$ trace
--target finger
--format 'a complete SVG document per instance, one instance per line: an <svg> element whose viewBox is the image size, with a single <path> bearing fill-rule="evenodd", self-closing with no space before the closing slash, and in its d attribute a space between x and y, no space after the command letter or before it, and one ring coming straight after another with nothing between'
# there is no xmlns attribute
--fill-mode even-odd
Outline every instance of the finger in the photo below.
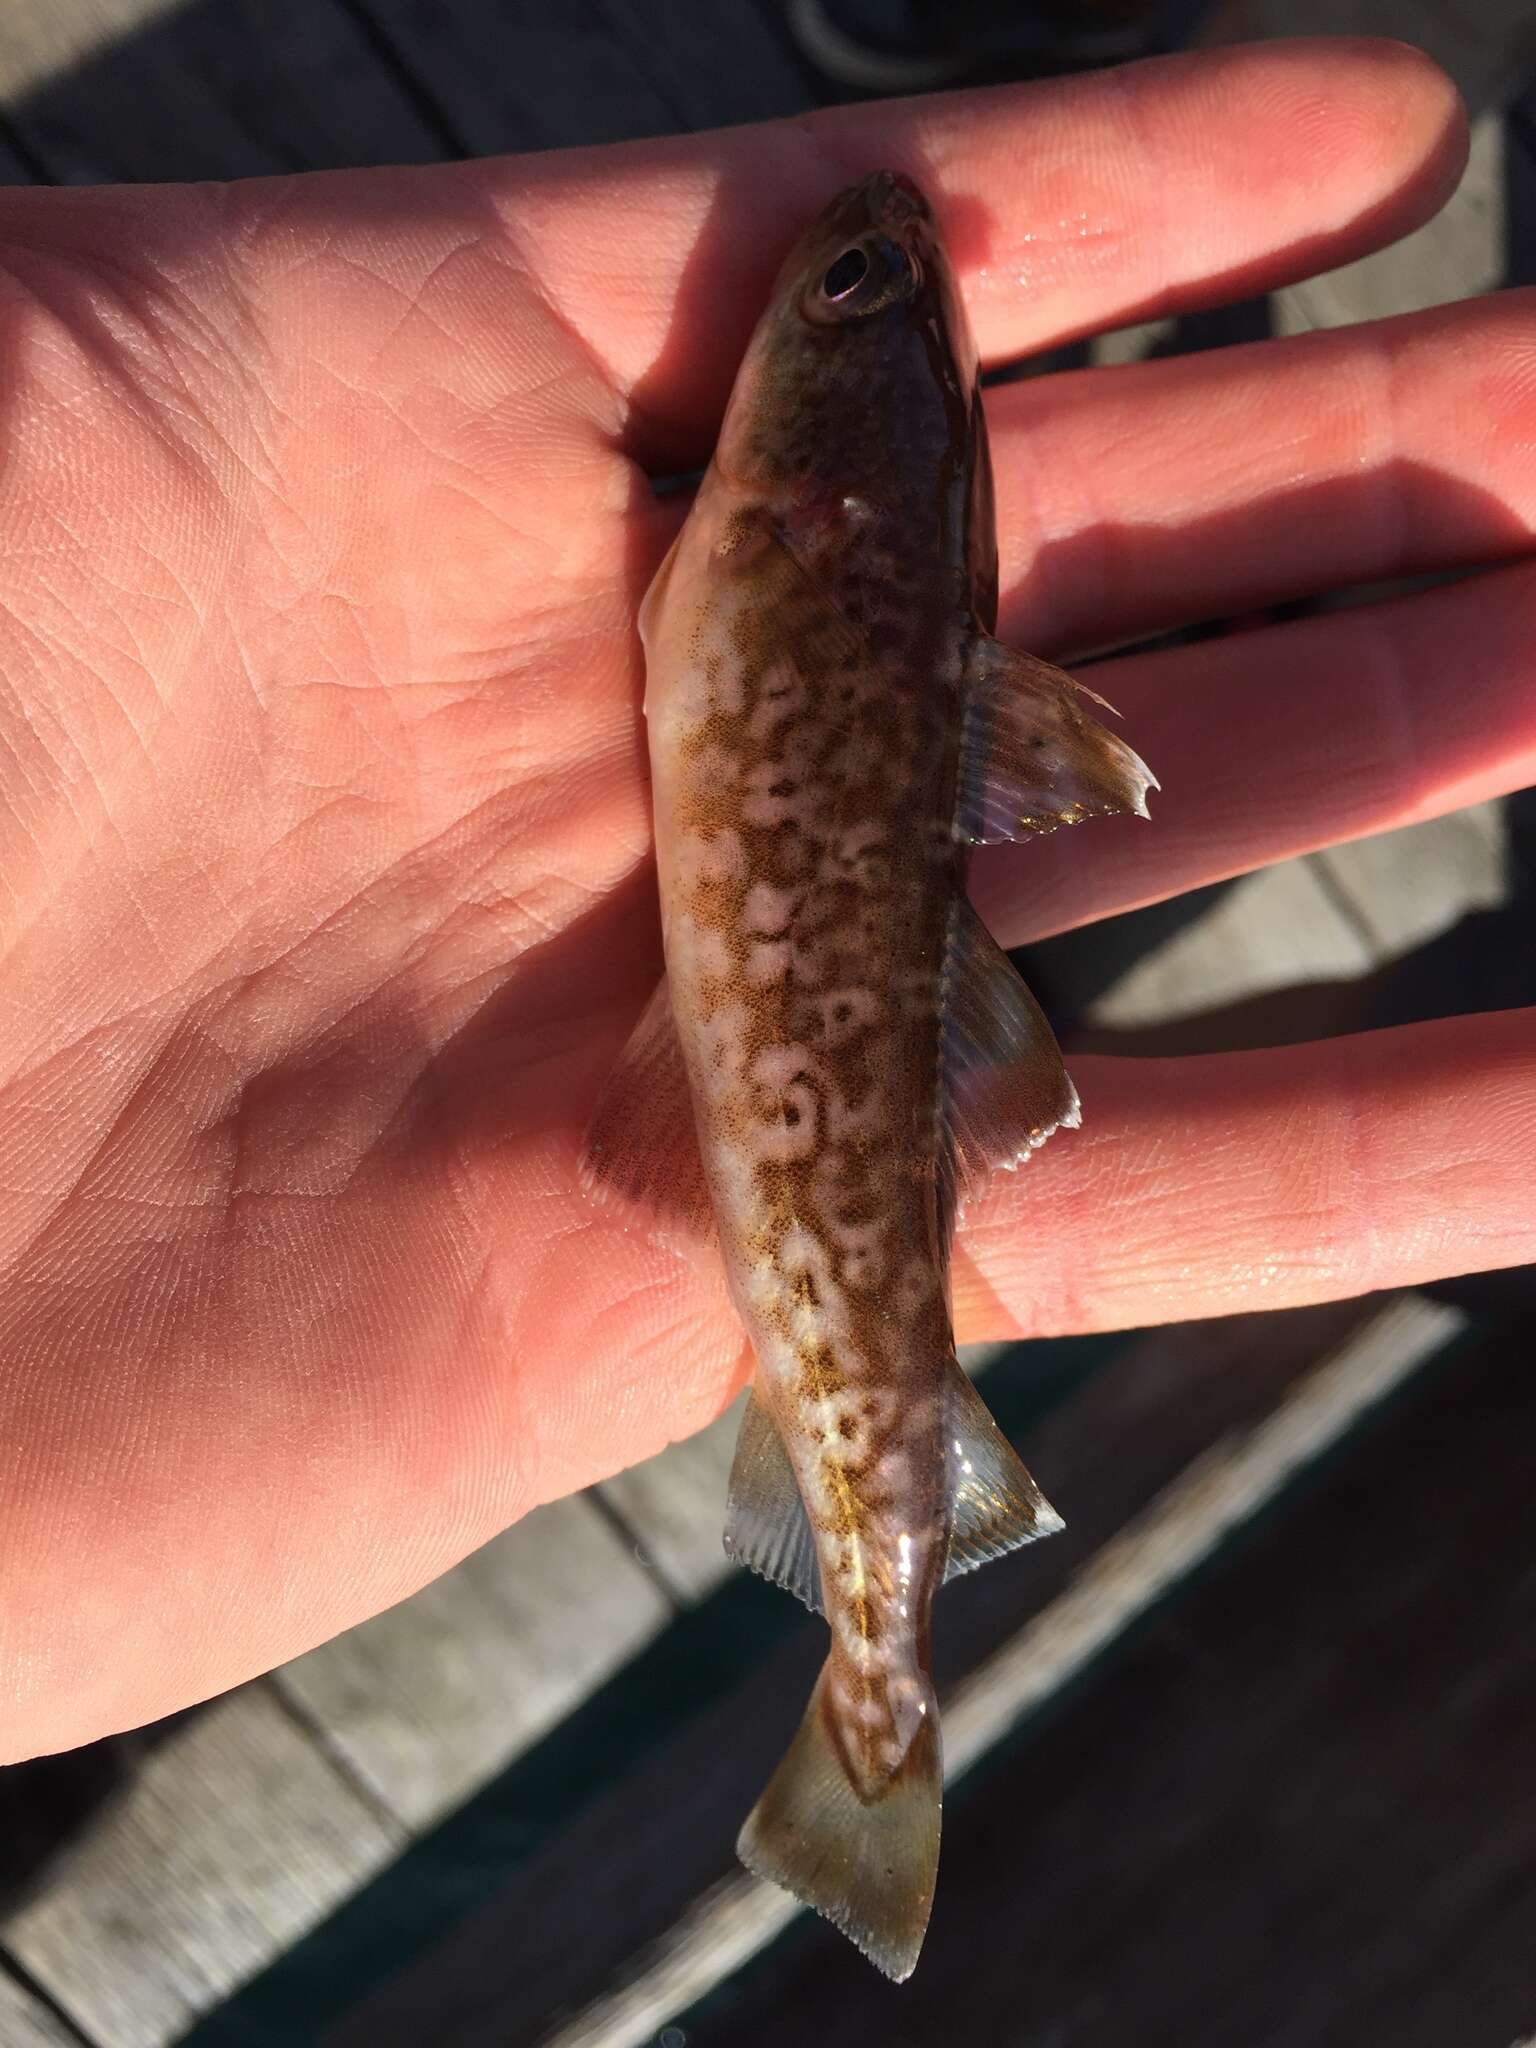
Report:
<svg viewBox="0 0 1536 2048"><path fill-rule="evenodd" d="M964 1240L976 1273L956 1305L962 1339L1112 1328L1321 1301L1536 1260L1536 1207L1530 1200L1536 1103L1536 1012L1526 1010L1450 1020L1269 1051L1167 1060L1084 1058L1073 1063L1084 1106L1083 1132L1050 1144L1017 1176L997 1175Z"/></svg>
<svg viewBox="0 0 1536 2048"><path fill-rule="evenodd" d="M1026 846L985 849L976 862L973 893L983 917L1009 946L1316 848L1434 817L1536 781L1536 695L1531 685L1536 626L1536 565L1523 564L1414 596L1094 666L1085 673L1123 715L1119 726L1161 779L1149 822L1119 818L1065 831Z"/></svg>
<svg viewBox="0 0 1536 2048"><path fill-rule="evenodd" d="M1466 148L1460 103L1447 77L1419 52L1383 40L1335 38L1247 46L1133 64L1079 79L830 110L802 119L707 135L473 167L473 175L559 317L604 363L641 418L652 459L685 462L706 448L747 337L788 241L839 186L883 164L909 171L930 189L945 225L984 358L998 361L1101 327L1251 293L1338 263L1394 239L1437 208L1457 178Z"/></svg>
<svg viewBox="0 0 1536 2048"><path fill-rule="evenodd" d="M1005 634L1043 651L1097 644L1329 588L1526 552L1536 520L1536 292L1519 291L1350 328L1111 369L1083 371L1005 387L988 396L998 488Z"/></svg>

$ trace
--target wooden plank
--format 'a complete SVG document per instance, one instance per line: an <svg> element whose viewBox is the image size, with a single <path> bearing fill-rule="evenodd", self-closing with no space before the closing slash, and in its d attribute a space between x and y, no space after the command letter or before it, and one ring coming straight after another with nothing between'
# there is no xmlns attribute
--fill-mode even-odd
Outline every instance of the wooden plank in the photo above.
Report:
<svg viewBox="0 0 1536 2048"><path fill-rule="evenodd" d="M48 2006L34 1996L8 1972L0 1956L0 2042L7 2048L81 2048L83 2036L63 2023Z"/></svg>
<svg viewBox="0 0 1536 2048"><path fill-rule="evenodd" d="M669 109L675 130L690 131L799 113L812 103L806 75L783 28L780 0L735 0L733 5L706 11L670 6L638 9L632 0L595 0L596 10L616 44L626 49L637 71L651 81Z"/></svg>
<svg viewBox="0 0 1536 2048"><path fill-rule="evenodd" d="M1294 859L1240 879L1217 897L1201 918L1150 952L1090 1004L1085 1019L1091 1027L1125 1029L1191 1016L1277 987L1352 977L1370 968L1373 951L1338 908L1306 862Z"/></svg>
<svg viewBox="0 0 1536 2048"><path fill-rule="evenodd" d="M1110 367L1142 360L1156 352L1166 351L1175 345L1179 322L1174 316L1164 316L1094 336L1089 343L1089 362L1096 367Z"/></svg>
<svg viewBox="0 0 1536 2048"><path fill-rule="evenodd" d="M1241 1003L1259 1011L1270 992L1331 988L1351 983L1379 958L1370 927L1348 895L1348 878L1319 874L1310 855L1066 932L1025 948L1017 957L1069 1050L1151 1051L1195 1050L1195 1019L1220 1020ZM1265 1021L1255 1020L1261 1035L1243 1041L1258 1044L1283 1042L1263 1035ZM1145 1041L1136 1048L1123 1041L1132 1031ZM1316 1035L1309 1027L1286 1035Z"/></svg>
<svg viewBox="0 0 1536 2048"><path fill-rule="evenodd" d="M654 1652L641 1699L627 1709L620 1677L604 1711L655 1718L657 1685L676 1687L675 1721L616 1782L603 1785L555 1831L544 1833L454 1929L327 2030L328 2048L411 2048L428 2037L440 2048L535 2039L557 2013L577 2008L730 1868L733 1836L793 1729L825 1648L825 1625L785 1604L789 1597L746 1579L719 1589L709 1608L680 1620L676 1669ZM1020 1447L1067 1518L1067 1535L947 1587L939 1610L936 1648L942 1685L969 1670L1061 1591L1076 1570L1220 1433L1259 1420L1323 1351L1373 1315L1373 1305L1352 1303L1180 1328L1125 1342L1072 1396L1023 1434ZM736 1690L689 1716L687 1631L709 1624L724 1630L737 1602L753 1616L769 1601L790 1635ZM1039 1401L1034 1383L1054 1347L1040 1345L990 1372L987 1397L1011 1434ZM518 1833L515 1806L500 1824L502 1833Z"/></svg>
<svg viewBox="0 0 1536 2048"><path fill-rule="evenodd" d="M402 81L381 62L366 33L336 0L201 0L169 7L127 0L12 0L0 13L0 102L15 136L48 177L66 183L237 177L349 164L426 161L452 152L452 139L432 123Z"/></svg>
<svg viewBox="0 0 1536 2048"><path fill-rule="evenodd" d="M360 0L403 64L423 82L467 148L477 153L595 143L799 113L810 98L771 14L749 5L704 9L651 6L638 11L625 0L564 0L556 9L523 3L510 25L504 0L456 0L427 9L412 0Z"/></svg>
<svg viewBox="0 0 1536 2048"><path fill-rule="evenodd" d="M591 1502L577 1497L538 1510L416 1596L283 1667L274 1681L379 1803L413 1828L426 1825L538 1738L650 1637L669 1615L670 1603Z"/></svg>
<svg viewBox="0 0 1536 2048"><path fill-rule="evenodd" d="M1413 827L1352 842L1313 857L1316 863L1347 896L1379 960L1399 955L1436 937L1469 913L1502 905L1511 891L1502 806L1489 802Z"/></svg>
<svg viewBox="0 0 1536 2048"><path fill-rule="evenodd" d="M1425 1302L1404 1299L1389 1306L1293 1388L1262 1423L1214 1444L1142 1514L1094 1556L1064 1592L956 1686L944 1705L945 1781L950 1788L986 1757L1019 1723L1073 1683L1107 1647L1220 1549L1230 1535L1276 1499L1302 1468L1338 1443L1368 1410L1403 1385L1460 1328L1461 1317ZM800 1907L782 1891L742 1870L728 1875L694 1903L624 1983L545 2035L546 2048L641 2048L664 2023L707 1995L800 1917Z"/></svg>
<svg viewBox="0 0 1536 2048"><path fill-rule="evenodd" d="M602 1484L601 1494L635 1539L641 1560L671 1597L683 1602L699 1600L729 1576L733 1568L721 1547L727 1484L745 1397L741 1397L709 1428Z"/></svg>
<svg viewBox="0 0 1536 2048"><path fill-rule="evenodd" d="M0 15L0 100L8 105L26 93L47 84L61 72L98 55L106 44L119 38L151 29L158 19L175 10L175 0L63 0L63 4L43 4L43 0L12 0Z"/></svg>
<svg viewBox="0 0 1536 2048"><path fill-rule="evenodd" d="M256 1684L198 1711L148 1755L124 1796L74 1850L54 1884L0 1926L0 1941L89 2038L113 2048L162 2048L213 2002L289 1945L393 1854L404 1836L344 1782L265 1684Z"/></svg>

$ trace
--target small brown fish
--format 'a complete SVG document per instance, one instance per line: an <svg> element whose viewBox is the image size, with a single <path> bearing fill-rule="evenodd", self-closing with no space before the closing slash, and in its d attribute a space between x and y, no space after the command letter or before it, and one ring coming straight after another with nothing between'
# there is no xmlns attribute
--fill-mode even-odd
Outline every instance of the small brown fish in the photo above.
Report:
<svg viewBox="0 0 1536 2048"><path fill-rule="evenodd" d="M831 1650L796 1738L740 1835L744 1862L824 1914L897 1981L913 1969L930 1915L939 1842L942 1757L929 1651L931 1601L942 1581L1061 1526L956 1361L949 1306L949 1254L957 1208L993 1167L1012 1168L1080 1111L1048 1023L964 895L969 847L1032 836L1091 815L1145 810L1148 769L1085 711L1092 692L995 640L997 565L991 478L974 346L930 206L910 180L882 171L833 201L790 253L743 362L712 464L641 612L666 971L596 1111L585 1158L589 1185L646 1209L667 1228L717 1236L758 1367L730 1482L726 1550L827 1615Z"/></svg>

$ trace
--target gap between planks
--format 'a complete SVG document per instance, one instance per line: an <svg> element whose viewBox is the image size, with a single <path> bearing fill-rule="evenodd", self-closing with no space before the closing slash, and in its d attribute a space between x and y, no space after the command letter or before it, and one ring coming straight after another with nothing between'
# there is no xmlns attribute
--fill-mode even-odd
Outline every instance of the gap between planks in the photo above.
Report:
<svg viewBox="0 0 1536 2048"><path fill-rule="evenodd" d="M1459 1312L1410 1295L1393 1301L1303 1380L1259 1424L1221 1438L1122 1531L1099 1549L1061 1595L953 1689L944 1707L946 1784L952 1784L1106 1651L1128 1627L1215 1553L1232 1534L1278 1497L1295 1476L1345 1437L1369 1410L1402 1387L1465 1326ZM661 1941L640 1959L633 1977L545 2036L540 2048L643 2048L671 2018L695 2003L785 1930L805 1910L786 1894L741 1869L704 1893Z"/></svg>
<svg viewBox="0 0 1536 2048"><path fill-rule="evenodd" d="M0 1950L0 2042L7 2048L98 2048L87 2035L82 2033L18 1962Z"/></svg>

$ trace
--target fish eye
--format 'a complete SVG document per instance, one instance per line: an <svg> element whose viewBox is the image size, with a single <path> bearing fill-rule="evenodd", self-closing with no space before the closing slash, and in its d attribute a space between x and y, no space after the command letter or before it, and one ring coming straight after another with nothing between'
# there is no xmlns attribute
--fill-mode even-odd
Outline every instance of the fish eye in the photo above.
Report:
<svg viewBox="0 0 1536 2048"><path fill-rule="evenodd" d="M921 265L907 247L884 233L869 231L843 249L819 277L812 272L799 303L804 316L817 326L836 326L875 315L914 295L922 280Z"/></svg>
<svg viewBox="0 0 1536 2048"><path fill-rule="evenodd" d="M843 298L863 280L869 269L869 258L862 248L855 246L844 252L829 268L823 280L822 289L826 298L833 301Z"/></svg>

